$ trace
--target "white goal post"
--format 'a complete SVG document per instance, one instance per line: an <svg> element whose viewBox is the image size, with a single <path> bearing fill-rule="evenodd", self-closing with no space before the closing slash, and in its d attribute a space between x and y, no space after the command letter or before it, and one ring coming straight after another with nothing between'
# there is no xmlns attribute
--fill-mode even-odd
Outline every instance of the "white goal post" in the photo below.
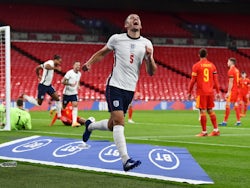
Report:
<svg viewBox="0 0 250 188"><path fill-rule="evenodd" d="M10 117L11 97L11 78L10 80L11 72L11 60L10 55L11 51L10 42L10 26L3 26L1 27L0 28L0 130L11 130L10 123Z"/></svg>

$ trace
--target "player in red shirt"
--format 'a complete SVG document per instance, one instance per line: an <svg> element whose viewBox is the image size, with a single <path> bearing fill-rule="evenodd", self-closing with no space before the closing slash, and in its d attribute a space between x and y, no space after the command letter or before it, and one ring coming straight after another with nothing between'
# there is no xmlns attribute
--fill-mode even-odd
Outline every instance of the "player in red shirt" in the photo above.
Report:
<svg viewBox="0 0 250 188"><path fill-rule="evenodd" d="M128 110L128 123L135 123L132 119L133 113L134 111L133 106L133 102L134 101L138 99L140 95L140 93L136 91L134 95L133 101L132 101L129 105Z"/></svg>
<svg viewBox="0 0 250 188"><path fill-rule="evenodd" d="M217 93L216 98L220 96L219 90L219 86L216 66L211 62L207 60L207 50L203 48L198 51L200 52L199 53L200 61L199 61L193 65L192 70L192 77L190 83L189 82L188 92L189 100L191 97L191 95L195 82L197 87L196 92L196 106L200 111L200 121L202 128L202 133L195 135L200 137L203 136L219 136L220 134L217 123L217 118L215 112L213 111L214 103L214 90L215 88ZM206 127L207 122L206 111L208 113L213 126L213 130L209 135L207 132L207 125Z"/></svg>
<svg viewBox="0 0 250 188"><path fill-rule="evenodd" d="M242 71L241 73L241 77L239 81L239 95L238 97L239 101L240 115L241 117L245 117L246 116L247 106L248 108L249 97L249 93L248 95L250 84L250 80L247 76L246 72Z"/></svg>
<svg viewBox="0 0 250 188"><path fill-rule="evenodd" d="M239 70L235 67L236 61L236 59L234 58L229 58L227 63L229 68L228 73L229 82L228 85L228 90L225 97L226 97L226 108L225 112L224 121L218 125L225 126L227 126L227 121L229 117L230 111L230 104L232 103L234 107L234 109L236 113L236 117L237 121L235 124L236 126L240 126L241 125L240 116L240 111L238 103L239 84Z"/></svg>
<svg viewBox="0 0 250 188"><path fill-rule="evenodd" d="M71 126L72 124L72 108L73 110L72 104L70 101L65 108L61 110L61 119L60 117L61 121L65 124L63 125ZM81 124L82 125L84 125L86 120L83 118L78 116L77 118L77 122ZM50 124L50 126L52 126L58 118L57 119L57 114L56 112Z"/></svg>

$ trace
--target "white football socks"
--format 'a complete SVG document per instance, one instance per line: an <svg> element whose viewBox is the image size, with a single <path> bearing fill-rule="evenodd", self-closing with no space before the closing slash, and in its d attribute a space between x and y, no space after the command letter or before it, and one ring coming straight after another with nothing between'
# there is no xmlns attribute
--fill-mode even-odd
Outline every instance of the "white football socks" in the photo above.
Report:
<svg viewBox="0 0 250 188"><path fill-rule="evenodd" d="M62 109L61 101L55 101L55 104L57 113L57 117L61 117L61 107Z"/></svg>
<svg viewBox="0 0 250 188"><path fill-rule="evenodd" d="M124 130L124 126L120 125L115 125L113 128L113 135L114 141L115 143L119 153L123 163L124 165L129 158L127 151L126 140L125 141Z"/></svg>
<svg viewBox="0 0 250 188"><path fill-rule="evenodd" d="M25 95L23 95L24 100L25 99L32 104L37 105L35 106L39 106L38 102L37 101L34 97Z"/></svg>
<svg viewBox="0 0 250 188"><path fill-rule="evenodd" d="M96 130L109 130L108 127L108 119L106 119L93 123L91 123L88 128L89 131Z"/></svg>
<svg viewBox="0 0 250 188"><path fill-rule="evenodd" d="M77 122L78 108L77 107L73 107L72 112L72 121L73 123Z"/></svg>

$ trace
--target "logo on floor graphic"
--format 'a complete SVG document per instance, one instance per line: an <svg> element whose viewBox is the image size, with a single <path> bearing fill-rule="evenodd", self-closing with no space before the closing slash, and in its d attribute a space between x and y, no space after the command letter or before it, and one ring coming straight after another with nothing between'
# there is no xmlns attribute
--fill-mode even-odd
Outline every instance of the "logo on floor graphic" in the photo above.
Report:
<svg viewBox="0 0 250 188"><path fill-rule="evenodd" d="M40 139L42 140L37 140L23 144L14 148L12 151L15 152L25 152L37 149L41 147L43 147L51 143L52 141L52 139Z"/></svg>
<svg viewBox="0 0 250 188"><path fill-rule="evenodd" d="M122 158L120 158L118 150L116 148L115 144L113 144L111 145L106 147L101 150L99 154L99 159L104 162L108 163L112 163L120 160Z"/></svg>
<svg viewBox="0 0 250 188"><path fill-rule="evenodd" d="M72 155L83 150L84 149L88 149L89 147L89 145L82 146L83 142L81 141L76 141L78 142L74 142L63 145L58 148L53 152L53 156L58 157L65 157L71 155Z"/></svg>
<svg viewBox="0 0 250 188"><path fill-rule="evenodd" d="M180 164L179 159L174 153L166 149L154 149L150 151L148 156L149 156L150 161L156 166L162 169L168 170L172 170L178 168L179 164Z"/></svg>
<svg viewBox="0 0 250 188"><path fill-rule="evenodd" d="M127 144L127 148L134 159L143 161L139 167L128 172L124 172L122 166L122 162L117 149L114 143L106 141L89 141L86 145L80 140L66 138L62 138L39 136L33 136L1 144L0 145L0 159L4 159L18 161L22 161L34 163L39 163L49 165L62 166L72 168L91 170L102 172L116 173L126 175L151 178L165 180L180 182L184 182L192 184L213 184L213 182L185 148L172 147L137 144Z"/></svg>

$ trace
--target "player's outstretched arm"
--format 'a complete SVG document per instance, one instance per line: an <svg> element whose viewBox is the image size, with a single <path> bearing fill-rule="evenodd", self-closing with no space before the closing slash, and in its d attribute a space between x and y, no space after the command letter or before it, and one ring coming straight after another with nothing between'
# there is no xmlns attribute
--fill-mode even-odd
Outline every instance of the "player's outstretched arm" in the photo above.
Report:
<svg viewBox="0 0 250 188"><path fill-rule="evenodd" d="M104 47L92 55L90 59L83 65L82 69L83 71L87 71L90 70L92 64L93 64L100 61L111 51L107 46L106 44Z"/></svg>

